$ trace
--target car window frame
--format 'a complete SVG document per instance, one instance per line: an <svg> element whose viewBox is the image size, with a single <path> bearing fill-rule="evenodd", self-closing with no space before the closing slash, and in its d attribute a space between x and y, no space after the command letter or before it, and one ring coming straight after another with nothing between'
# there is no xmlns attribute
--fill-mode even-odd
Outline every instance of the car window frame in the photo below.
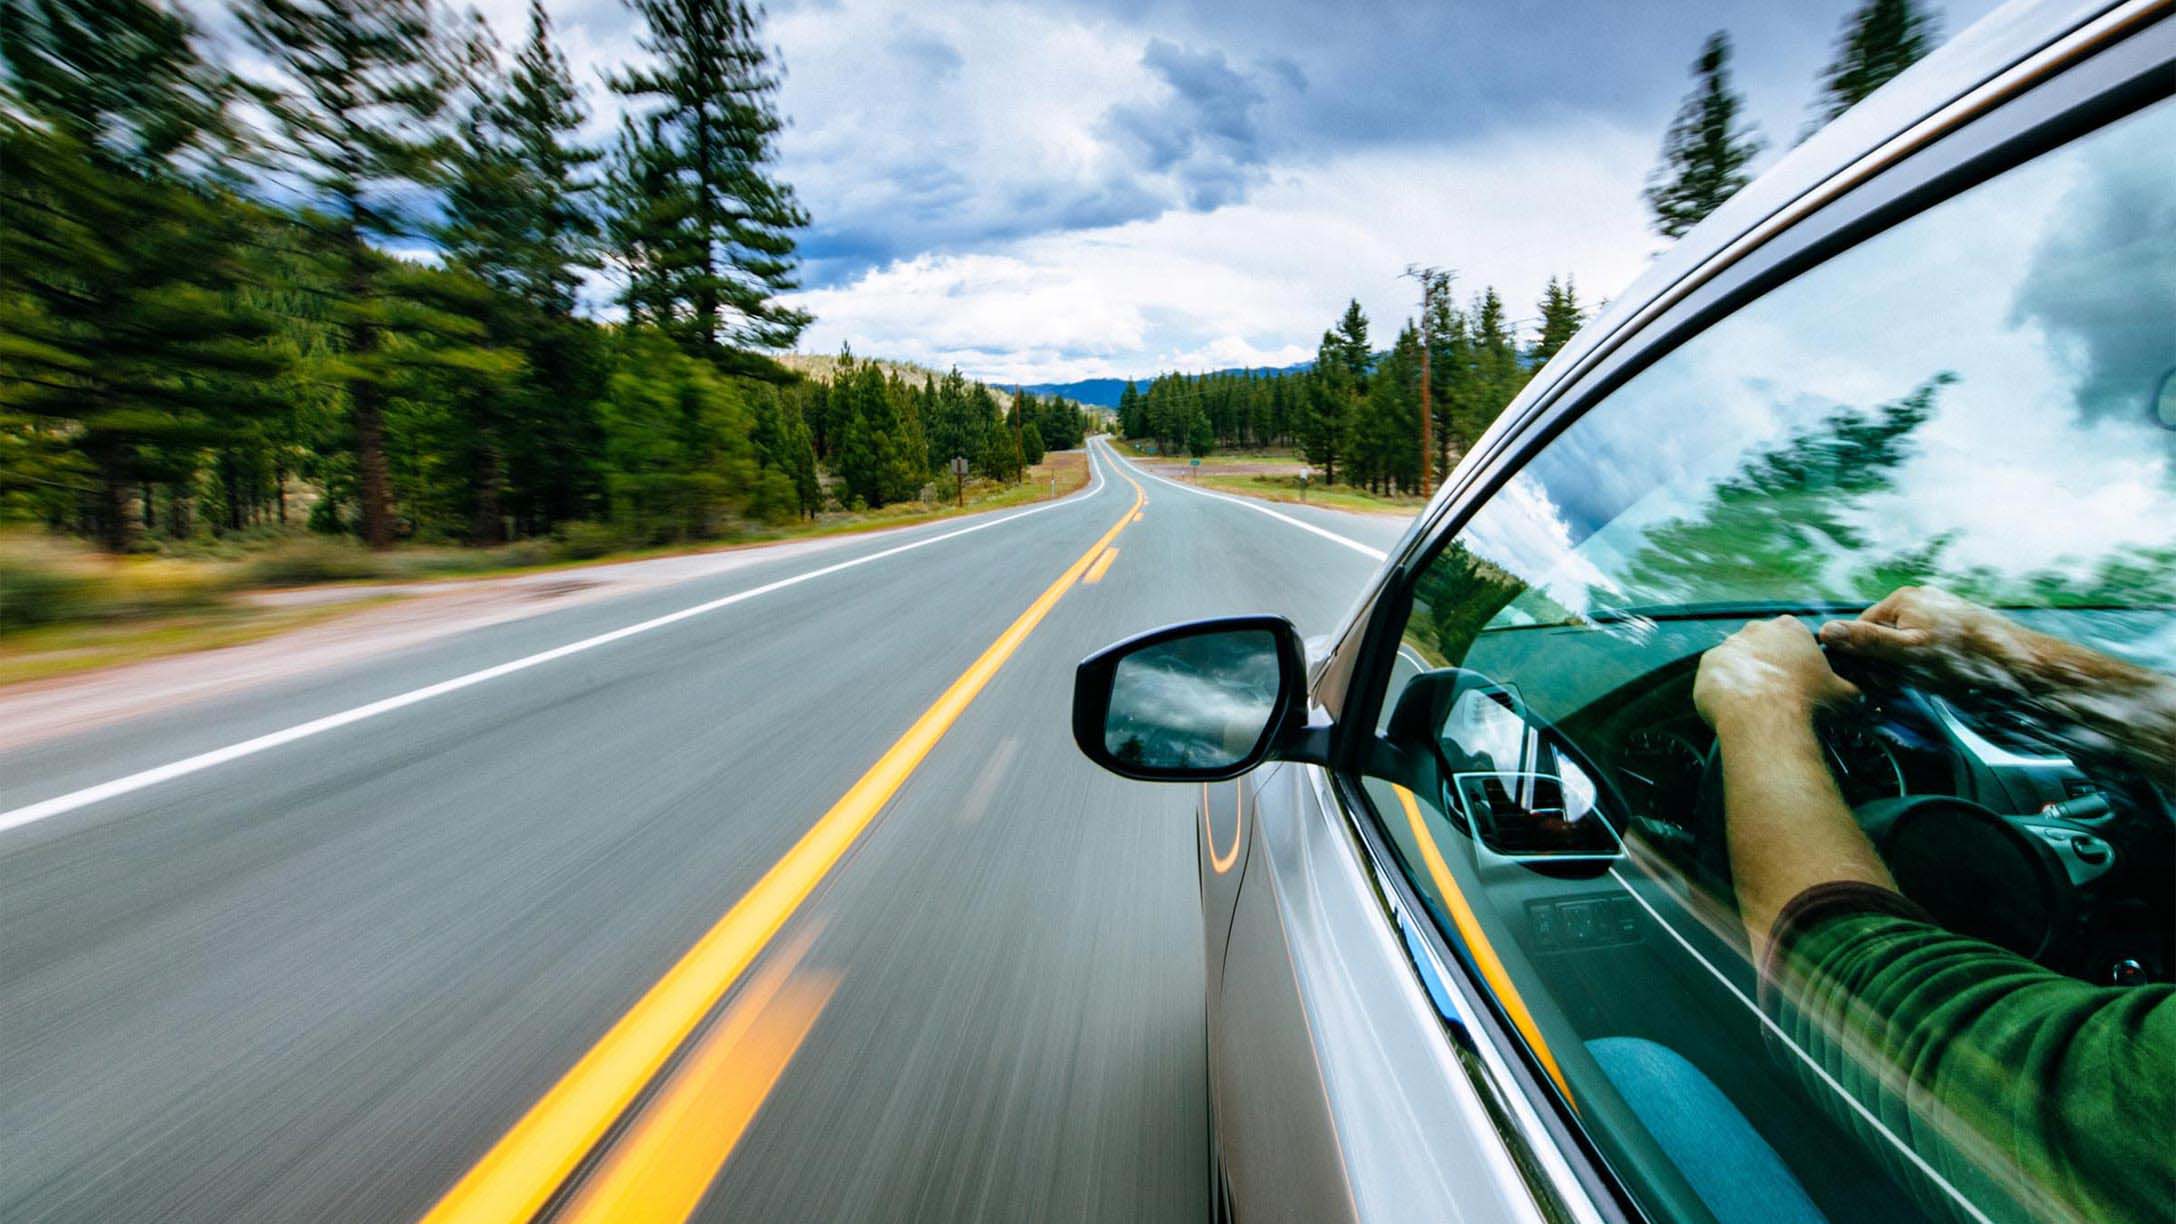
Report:
<svg viewBox="0 0 2176 1224"><path fill-rule="evenodd" d="M1966 107L1983 93L1996 94L1894 158L1885 156L1892 139L1778 210L1785 213L1842 179L1843 186L1755 244L1739 250L1737 244L1769 222L1753 225L1583 350L1573 366L1519 396L1458 467L1357 605L1321 675L1335 690L1317 695L1339 725L1326 770L1332 792L1399 926L1420 938L1433 965L1419 965L1420 949L1407 947L1419 972L1445 977L1468 1015L1443 1017L1447 1026L1477 1025L1511 1072L1509 1087L1523 1095L1546 1134L1570 1160L1589 1205L1621 1219L1648 1217L1552 1082L1536 1053L1514 1027L1502 1002L1432 919L1363 786L1363 777L1389 775L1395 759L1377 729L1419 577L1498 491L1587 412L1605 403L1624 383L1725 319L1838 255L2002 173L2176 94L2176 16L2134 4L2109 11L2098 24L2100 36L2052 71L2034 56L1995 75L1946 110ZM1853 173L1870 161L1885 162L1873 173ZM1895 139L1910 137L1929 121L1923 120ZM2075 31L2046 50L2060 52Z"/></svg>

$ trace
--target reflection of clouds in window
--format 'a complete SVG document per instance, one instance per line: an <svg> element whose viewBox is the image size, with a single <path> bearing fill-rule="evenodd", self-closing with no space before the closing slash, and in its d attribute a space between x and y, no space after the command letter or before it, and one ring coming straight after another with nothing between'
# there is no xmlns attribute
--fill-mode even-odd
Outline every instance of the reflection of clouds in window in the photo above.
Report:
<svg viewBox="0 0 2176 1224"><path fill-rule="evenodd" d="M2049 226L2033 249L2028 270L2018 283L2010 316L2019 323L2032 322L2060 343L2064 363L2076 379L2075 406L2085 416L2144 419L2149 396L2163 373L2176 364L2176 228L2176 153L2171 153L2171 123L2121 123L2081 155L2078 181L2062 199L2059 225Z"/></svg>
<svg viewBox="0 0 2176 1224"><path fill-rule="evenodd" d="M1521 472L1497 492L1461 537L1474 554L1541 590L1565 610L1579 614L1590 606L1590 593L1603 595L1605 603L1616 588L1592 559L1575 550L1571 527L1538 479Z"/></svg>
<svg viewBox="0 0 2176 1224"><path fill-rule="evenodd" d="M2176 165L2176 104L2167 103L1986 183L1814 269L1662 358L1562 436L1531 466L1532 483L1507 489L1509 508L1476 521L1472 546L1577 612L1592 603L1874 598L1883 583L1948 580L1990 591L2070 578L2087 585L2121 565L2150 570L2176 545L2176 434L2154 426L2147 403L2157 371L2176 364ZM1819 433L1849 413L1871 420L1922 394L1926 408L1881 460L1879 480L1840 471L1794 480L1775 466L1824 453ZM1714 555L1657 566L1657 541L1704 546Z"/></svg>

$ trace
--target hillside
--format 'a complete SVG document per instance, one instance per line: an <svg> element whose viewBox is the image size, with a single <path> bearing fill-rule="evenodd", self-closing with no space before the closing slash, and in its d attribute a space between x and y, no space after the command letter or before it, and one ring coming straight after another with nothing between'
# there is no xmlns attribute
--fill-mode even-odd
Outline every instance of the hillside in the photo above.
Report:
<svg viewBox="0 0 2176 1224"><path fill-rule="evenodd" d="M776 356L778 363L807 377L821 381L830 380L840 361L838 354L815 354L794 353ZM888 375L896 375L917 386L926 378L942 381L946 374L914 363L867 357L855 354L854 363L875 365ZM998 401L1001 409L1009 409L1013 398L1011 389L993 383L987 385ZM1037 388L1028 388L1031 392L1042 393Z"/></svg>
<svg viewBox="0 0 2176 1224"><path fill-rule="evenodd" d="M1065 383L1030 384L1023 389L1035 395L1054 395L1086 405L1105 408L1116 408L1123 390L1129 380L1118 378L1094 378ZM1308 361L1284 367L1232 368L1207 372L1212 375L1241 373L1270 374L1302 371L1312 368L1314 362ZM1130 380L1143 389L1153 376L1145 376Z"/></svg>

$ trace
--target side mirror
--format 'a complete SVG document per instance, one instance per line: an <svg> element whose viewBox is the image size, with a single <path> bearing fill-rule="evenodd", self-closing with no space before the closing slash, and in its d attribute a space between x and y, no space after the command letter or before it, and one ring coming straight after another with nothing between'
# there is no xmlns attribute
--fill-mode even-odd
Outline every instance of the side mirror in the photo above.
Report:
<svg viewBox="0 0 2176 1224"><path fill-rule="evenodd" d="M1249 615L1184 623L1155 630L1112 645L1083 661L1076 671L1072 727L1077 745L1092 761L1121 776L1151 781L1211 781L1229 779L1256 767L1306 730L1304 650L1291 622L1274 615Z"/></svg>

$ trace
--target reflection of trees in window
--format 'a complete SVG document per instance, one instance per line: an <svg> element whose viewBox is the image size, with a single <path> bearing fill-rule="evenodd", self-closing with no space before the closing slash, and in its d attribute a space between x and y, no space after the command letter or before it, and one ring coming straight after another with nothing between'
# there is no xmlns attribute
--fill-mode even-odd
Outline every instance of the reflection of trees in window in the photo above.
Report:
<svg viewBox="0 0 2176 1224"><path fill-rule="evenodd" d="M1895 471L1916 452L1911 435L1933 415L1936 397L1956 376L1942 371L1900 398L1872 410L1845 407L1794 433L1779 445L1747 456L1734 475L1714 485L1699 513L1652 527L1626 565L1624 585L1637 602L1670 605L1725 597L1801 599L1828 590L1837 583L1836 558L1865 551L1869 545L1855 512L1866 497L1893 489ZM1863 592L1862 582L1925 581L1942 542L1932 541L1922 548L1872 560L1842 585Z"/></svg>
<svg viewBox="0 0 2176 1224"><path fill-rule="evenodd" d="M1953 531L1877 554L1864 528L1868 498L1895 490L1895 473L1917 452L1912 435L1935 414L1939 393L1958 378L1942 371L1901 398L1873 409L1844 408L1795 433L1779 445L1748 456L1732 476L1714 485L1699 512L1652 527L1625 566L1623 584L1632 604L1667 606L1732 599L1870 603L1903 585L1940 585L1979 602L1998 605L2058 606L2136 605L2176 601L2176 548L2136 545L2083 558L2068 558L2031 573L2013 574L1985 566L1958 567L1945 559L1957 537ZM2079 537L2089 548L2097 542L2089 531Z"/></svg>
<svg viewBox="0 0 2176 1224"><path fill-rule="evenodd" d="M1527 583L1471 553L1461 541L1453 541L1421 575L1415 589L1416 604L1424 607L1435 632L1435 648L1443 661L1453 666L1463 660L1476 634L1527 588Z"/></svg>

